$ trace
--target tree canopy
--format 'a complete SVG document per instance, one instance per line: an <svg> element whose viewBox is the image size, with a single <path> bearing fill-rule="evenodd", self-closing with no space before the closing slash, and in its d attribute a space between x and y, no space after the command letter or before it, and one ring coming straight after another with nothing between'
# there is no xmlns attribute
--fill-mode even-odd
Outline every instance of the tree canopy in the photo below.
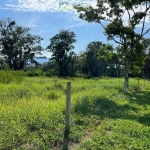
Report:
<svg viewBox="0 0 150 150"><path fill-rule="evenodd" d="M105 45L101 42L99 41L94 41L92 42L91 42L87 45L85 53L86 57L86 66L87 74L88 72L90 76L96 76L100 75L100 69L101 71L100 64L101 63L100 60L98 60L98 50Z"/></svg>
<svg viewBox="0 0 150 150"><path fill-rule="evenodd" d="M37 54L41 54L42 48L40 45L40 44L43 39L40 36L29 34L30 28L19 26L17 25L15 21L14 21L9 18L8 18L0 21L0 46L1 44L0 54L4 57L10 68L11 69L18 70L23 69L26 62L30 60L31 63L37 63L34 59L35 55Z"/></svg>
<svg viewBox="0 0 150 150"><path fill-rule="evenodd" d="M103 27L105 35L106 35L108 40L112 40L118 44L123 46L122 53L124 55L125 59L125 78L124 89L126 92L127 86L128 88L129 70L130 66L132 57L134 57L133 53L136 51L136 45L141 41L142 37L149 32L150 28L146 25L147 20L148 22L148 16L150 12L150 3L149 1L141 0L121 0L123 1L115 0L108 0L100 1L102 0L97 0L97 6L94 8L90 6L88 7L83 7L79 5L73 7L81 14L79 16L80 18L89 22L94 22L98 23Z"/></svg>
<svg viewBox="0 0 150 150"><path fill-rule="evenodd" d="M50 59L54 59L58 64L59 68L59 75L62 76L66 76L68 72L68 63L69 65L68 61L71 59L68 59L69 52L73 49L74 49L73 43L77 42L76 41L76 37L75 33L67 30L61 30L61 31L50 39L50 43L47 47L47 50L52 53L52 58Z"/></svg>

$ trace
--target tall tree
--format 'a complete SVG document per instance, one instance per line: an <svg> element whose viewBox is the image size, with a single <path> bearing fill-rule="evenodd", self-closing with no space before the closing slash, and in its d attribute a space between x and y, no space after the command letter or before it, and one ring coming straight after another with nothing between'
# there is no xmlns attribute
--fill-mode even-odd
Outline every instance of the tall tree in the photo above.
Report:
<svg viewBox="0 0 150 150"><path fill-rule="evenodd" d="M61 30L60 32L50 39L50 45L47 46L47 50L50 52L52 52L52 58L50 59L55 59L58 64L59 68L59 75L62 76L67 76L68 74L68 64L71 63L67 61L69 61L68 57L69 53L72 49L74 49L73 43L77 42L76 41L76 37L75 33L67 30Z"/></svg>
<svg viewBox="0 0 150 150"><path fill-rule="evenodd" d="M76 74L78 67L78 63L77 65L78 61L78 57L76 53L72 51L70 53L69 51L68 60L69 64L68 62L68 67L69 71L68 69L69 76L76 76Z"/></svg>
<svg viewBox="0 0 150 150"><path fill-rule="evenodd" d="M30 60L33 63L37 63L34 59L35 55L37 54L41 54L42 48L40 45L41 41L43 40L40 36L32 35L29 33L30 29L25 27L18 26L15 21L13 21L9 18L8 18L0 21L0 43L1 47L0 52L1 55L5 56L7 62L10 68L11 69L18 70L23 69L26 62Z"/></svg>
<svg viewBox="0 0 150 150"><path fill-rule="evenodd" d="M150 28L145 25L146 20L147 22L147 17L149 13L150 7L150 2L147 0L121 0L123 1L115 0L108 0L100 1L102 0L97 0L97 7L94 8L90 6L85 8L79 5L74 7L78 12L82 12L80 14L80 18L85 20L89 22L94 22L98 23L103 27L104 31L107 36L108 40L112 40L118 44L123 46L123 52L125 59L125 77L124 88L125 92L128 86L129 75L129 71L131 60L133 56L134 51L136 51L136 45L141 39L145 34L149 32ZM141 27L140 28L137 26L141 25Z"/></svg>
<svg viewBox="0 0 150 150"><path fill-rule="evenodd" d="M81 74L87 74L88 73L88 69L87 65L86 61L87 62L86 52L84 51L80 51L78 58L78 73Z"/></svg>
<svg viewBox="0 0 150 150"><path fill-rule="evenodd" d="M86 62L88 70L88 72L89 72L91 76L99 76L100 74L100 60L98 60L98 50L105 45L101 42L97 41L92 41L94 42L91 42L87 45L85 55L86 53Z"/></svg>

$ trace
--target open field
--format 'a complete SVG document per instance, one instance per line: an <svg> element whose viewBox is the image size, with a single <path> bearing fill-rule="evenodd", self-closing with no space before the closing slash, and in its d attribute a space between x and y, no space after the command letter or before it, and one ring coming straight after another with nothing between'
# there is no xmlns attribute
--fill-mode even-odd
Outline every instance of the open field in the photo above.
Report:
<svg viewBox="0 0 150 150"><path fill-rule="evenodd" d="M127 150L146 150L150 149L150 85L148 81L140 80L141 92L137 92L137 79L130 79L130 90L125 94L123 90L123 85L124 79L120 78L101 79L97 78L93 79L68 78L66 79L39 77L25 77L22 83L0 84L0 150L48 150L52 149L59 150L63 149L76 150ZM69 136L70 142L63 147L65 125L66 85L67 81L71 81L72 85L71 119L71 124Z"/></svg>

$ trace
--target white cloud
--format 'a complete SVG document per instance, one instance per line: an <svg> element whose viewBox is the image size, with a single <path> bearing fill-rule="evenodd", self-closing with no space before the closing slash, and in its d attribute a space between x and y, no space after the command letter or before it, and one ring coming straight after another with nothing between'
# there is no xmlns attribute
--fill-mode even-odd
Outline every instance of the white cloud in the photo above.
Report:
<svg viewBox="0 0 150 150"><path fill-rule="evenodd" d="M35 57L38 58L38 57L45 58L46 57L47 58L51 58L52 57L52 53L45 50L43 51L39 54L36 54Z"/></svg>
<svg viewBox="0 0 150 150"><path fill-rule="evenodd" d="M68 26L64 27L65 28L69 29L74 28L85 25L87 23L85 22L82 22Z"/></svg>
<svg viewBox="0 0 150 150"><path fill-rule="evenodd" d="M38 27L38 25L32 24L30 25L28 26L30 27Z"/></svg>
<svg viewBox="0 0 150 150"><path fill-rule="evenodd" d="M23 11L37 11L41 12L50 11L52 12L57 11L73 11L74 9L73 10L73 5L78 4L82 4L84 6L89 6L87 5L95 6L96 2L96 0L7 0L2 8L4 9L4 8Z"/></svg>
<svg viewBox="0 0 150 150"><path fill-rule="evenodd" d="M80 4L84 6L91 6L96 7L97 0L6 0L8 1L4 1L3 4L1 2L0 9L9 9L21 11L30 11L47 12L58 12L62 11L69 12L74 14L71 18L73 17L74 20L79 20L79 14L74 10L73 6L77 4ZM127 12L126 12L123 17L124 19L124 24L126 24L127 26L128 16ZM142 10L144 10L145 6L139 6L137 9L137 11ZM149 23L149 17L147 17L145 21L147 22L145 23ZM33 27L34 23L33 26L31 23L31 27ZM137 26L140 27L141 25ZM132 12L129 13L132 14ZM105 16L107 15L105 14L104 14Z"/></svg>
<svg viewBox="0 0 150 150"><path fill-rule="evenodd" d="M42 55L46 57L47 58L51 58L52 54L51 52L43 51L42 50Z"/></svg>
<svg viewBox="0 0 150 150"><path fill-rule="evenodd" d="M37 18L35 17L33 18L32 18L29 20L28 21L26 26L31 27L31 28L34 27L38 27L37 22Z"/></svg>

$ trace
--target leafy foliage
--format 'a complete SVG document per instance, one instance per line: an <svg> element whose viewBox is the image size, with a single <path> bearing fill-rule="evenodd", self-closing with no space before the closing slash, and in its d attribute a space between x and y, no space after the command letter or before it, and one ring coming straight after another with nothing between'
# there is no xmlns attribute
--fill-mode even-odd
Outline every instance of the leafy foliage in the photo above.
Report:
<svg viewBox="0 0 150 150"><path fill-rule="evenodd" d="M73 43L76 42L76 38L75 40L76 34L75 36L74 32L71 32L67 30L64 30L60 31L60 33L55 35L54 37L50 39L50 44L51 45L47 46L47 50L50 52L52 52L52 58L50 59L54 59L58 64L59 68L59 75L62 76L67 76L68 70L68 62L69 64L68 54L70 51L71 50L74 48Z"/></svg>
<svg viewBox="0 0 150 150"><path fill-rule="evenodd" d="M78 73L83 74L84 72L84 75L82 76L89 77L94 77L102 75L103 66L101 60L98 60L98 55L97 53L100 47L102 47L104 44L102 42L96 41L92 41L94 42L90 42L87 46L85 51L80 53L78 56L78 62L77 60L78 68Z"/></svg>
<svg viewBox="0 0 150 150"><path fill-rule="evenodd" d="M37 69L33 68L35 69L28 70L26 73L26 75L32 77L37 76L41 76L43 74L42 71L43 70Z"/></svg>
<svg viewBox="0 0 150 150"><path fill-rule="evenodd" d="M103 28L108 40L112 40L123 47L122 55L124 55L125 59L125 78L124 89L126 92L127 86L128 88L129 72L130 64L132 63L132 59L135 55L132 54L137 52L136 51L136 46L145 35L149 32L150 28L145 26L146 20L148 16L150 9L150 2L142 0L138 1L132 1L128 0L124 1L115 0L101 1L97 0L97 7L93 8L90 6L85 8L79 5L74 7L80 14L79 16L80 18L89 22L95 22L100 24ZM142 25L141 29L137 31L136 29L137 29L139 25Z"/></svg>
<svg viewBox="0 0 150 150"><path fill-rule="evenodd" d="M1 47L0 54L4 56L5 58L6 63L9 65L10 69L19 70L23 69L26 63L30 60L31 63L38 63L32 58L34 58L36 54L41 54L42 48L40 45L42 39L40 36L32 35L29 33L30 29L25 27L18 26L15 21L13 21L9 18L8 18L0 21L0 41Z"/></svg>

